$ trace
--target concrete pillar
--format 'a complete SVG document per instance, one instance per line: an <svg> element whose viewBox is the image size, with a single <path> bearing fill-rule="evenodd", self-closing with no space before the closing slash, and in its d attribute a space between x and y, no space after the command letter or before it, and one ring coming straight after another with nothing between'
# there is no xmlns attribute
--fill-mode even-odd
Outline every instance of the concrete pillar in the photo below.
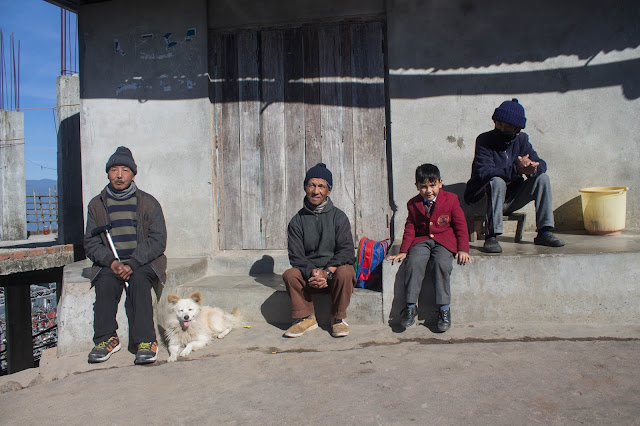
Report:
<svg viewBox="0 0 640 426"><path fill-rule="evenodd" d="M24 113L15 111L0 111L0 240L5 241L27 239L26 197L24 142Z"/></svg>
<svg viewBox="0 0 640 426"><path fill-rule="evenodd" d="M57 144L58 159L57 163L58 177L58 241L62 244L82 244L83 232L82 168L81 163L79 79L77 74L73 76L61 76L57 78L57 123L58 127Z"/></svg>

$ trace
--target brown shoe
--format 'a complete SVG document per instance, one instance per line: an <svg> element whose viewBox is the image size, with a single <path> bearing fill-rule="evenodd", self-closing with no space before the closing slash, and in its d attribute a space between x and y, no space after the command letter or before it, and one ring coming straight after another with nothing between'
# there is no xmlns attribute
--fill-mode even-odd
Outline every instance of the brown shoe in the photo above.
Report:
<svg viewBox="0 0 640 426"><path fill-rule="evenodd" d="M315 316L304 318L295 320L294 324L284 333L284 337L288 337L293 338L302 336L306 332L318 328L318 325Z"/></svg>
<svg viewBox="0 0 640 426"><path fill-rule="evenodd" d="M332 333L331 333L333 337L343 337L348 336L349 332L349 328L347 323L343 320L341 320L341 321L332 325Z"/></svg>

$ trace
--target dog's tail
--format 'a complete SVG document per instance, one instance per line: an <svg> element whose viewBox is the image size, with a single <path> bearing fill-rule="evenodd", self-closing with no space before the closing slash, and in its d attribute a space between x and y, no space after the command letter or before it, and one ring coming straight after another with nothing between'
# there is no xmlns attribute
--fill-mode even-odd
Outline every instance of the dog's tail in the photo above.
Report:
<svg viewBox="0 0 640 426"><path fill-rule="evenodd" d="M242 321L242 317L240 311L238 307L234 307L231 313L227 313L225 316L227 321L233 325L233 327L237 327L241 325Z"/></svg>

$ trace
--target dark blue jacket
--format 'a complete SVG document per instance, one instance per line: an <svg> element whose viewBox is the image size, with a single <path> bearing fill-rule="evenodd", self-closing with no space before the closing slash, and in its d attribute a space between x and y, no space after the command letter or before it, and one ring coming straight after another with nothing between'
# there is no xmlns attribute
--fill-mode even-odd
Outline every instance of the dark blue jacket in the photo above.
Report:
<svg viewBox="0 0 640 426"><path fill-rule="evenodd" d="M500 177L506 182L508 187L519 184L525 179L517 172L516 168L518 157L528 155L531 160L540 163L534 177L546 172L547 168L546 162L540 158L532 146L526 133L520 132L511 142L505 142L500 132L495 129L479 135L476 140L475 152L470 179L467 183L464 195L465 203L470 204L481 199L484 194L484 186L494 177Z"/></svg>

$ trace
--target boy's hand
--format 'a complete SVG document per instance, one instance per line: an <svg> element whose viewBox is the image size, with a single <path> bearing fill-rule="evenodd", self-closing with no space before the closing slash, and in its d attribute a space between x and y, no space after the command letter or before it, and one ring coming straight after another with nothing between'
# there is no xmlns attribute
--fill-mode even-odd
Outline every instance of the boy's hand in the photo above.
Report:
<svg viewBox="0 0 640 426"><path fill-rule="evenodd" d="M404 260L406 259L407 253L400 253L397 255L387 256L387 258L386 259L391 261L393 265L397 260L400 263Z"/></svg>
<svg viewBox="0 0 640 426"><path fill-rule="evenodd" d="M471 263L472 260L468 252L460 251L455 255L458 264L460 265L464 265L468 263Z"/></svg>

